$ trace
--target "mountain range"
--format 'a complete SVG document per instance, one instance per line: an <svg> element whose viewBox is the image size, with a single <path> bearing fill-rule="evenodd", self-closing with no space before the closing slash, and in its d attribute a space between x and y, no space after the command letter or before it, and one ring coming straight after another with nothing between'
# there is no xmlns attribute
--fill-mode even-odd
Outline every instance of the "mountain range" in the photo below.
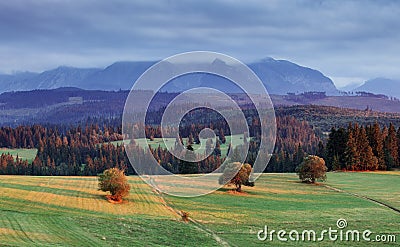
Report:
<svg viewBox="0 0 400 247"><path fill-rule="evenodd" d="M78 87L84 89L113 90L123 90L130 89L142 73L157 61L137 61L135 62L116 62L105 68L78 68L63 66L40 73L24 72L11 75L0 75L0 93L10 91L24 91L38 89L53 89L61 87ZM269 93L274 94L300 93L310 91L321 91L325 92L329 95L336 95L338 91L332 81L317 70L301 66L285 60L276 60L272 58L266 58L248 65L258 76L263 82ZM192 74L182 78L177 78L171 81L163 90L174 92L182 90L189 86L213 86L218 89L222 89L227 92L235 92L239 89L231 83L226 84L226 79L211 75L203 74L200 75Z"/></svg>
<svg viewBox="0 0 400 247"><path fill-rule="evenodd" d="M395 97L400 99L400 80L396 80L384 78L376 78L366 81L365 83L358 87L352 90L353 91L355 92L360 91L370 92L376 94L382 94Z"/></svg>

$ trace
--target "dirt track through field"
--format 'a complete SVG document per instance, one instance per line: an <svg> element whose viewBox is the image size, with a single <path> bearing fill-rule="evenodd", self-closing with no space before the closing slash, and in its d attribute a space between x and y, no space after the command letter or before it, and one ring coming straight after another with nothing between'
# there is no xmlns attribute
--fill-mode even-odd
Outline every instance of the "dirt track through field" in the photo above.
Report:
<svg viewBox="0 0 400 247"><path fill-rule="evenodd" d="M323 186L331 190L338 192L345 193L351 195L355 197L361 198L372 202L384 207L388 208L396 212L396 213L400 213L400 209L399 209L388 204L377 200L369 197L360 195L355 193L350 192L340 189L331 186L325 185Z"/></svg>
<svg viewBox="0 0 400 247"><path fill-rule="evenodd" d="M201 231L210 236L220 245L226 247L233 246L218 236L215 232L208 228L203 224L202 224L194 219L189 217L188 219L197 230ZM163 192L155 189L152 191L159 196L162 203L169 210L181 217L182 215L181 211L177 209L170 203L165 199Z"/></svg>

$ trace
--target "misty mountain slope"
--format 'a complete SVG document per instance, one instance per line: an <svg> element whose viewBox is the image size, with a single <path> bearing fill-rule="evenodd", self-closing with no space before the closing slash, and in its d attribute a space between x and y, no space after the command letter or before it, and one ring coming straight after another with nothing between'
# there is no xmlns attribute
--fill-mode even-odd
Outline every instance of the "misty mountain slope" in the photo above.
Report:
<svg viewBox="0 0 400 247"><path fill-rule="evenodd" d="M376 94L384 94L389 96L393 96L397 98L400 98L400 80L396 80L384 78L376 78L374 79L366 81L363 85L362 85L353 90L354 92L361 91L370 92Z"/></svg>
<svg viewBox="0 0 400 247"><path fill-rule="evenodd" d="M338 87L337 86L338 90L339 90L343 92L349 92L353 91L357 88L361 86L364 83L354 82L349 84L348 84L344 86Z"/></svg>
<svg viewBox="0 0 400 247"><path fill-rule="evenodd" d="M139 77L143 73L156 62L152 61L148 61L144 62L117 62L107 67L103 70L98 71L85 78L82 82L80 86L81 88L88 89L117 90L122 89L131 89L134 83Z"/></svg>
<svg viewBox="0 0 400 247"><path fill-rule="evenodd" d="M258 62L257 62L248 65L259 77L263 82L269 92L275 94L298 93L310 91L323 91L331 95L336 95L338 91L332 81L332 80L325 76L321 72L306 67L300 66L294 63L284 60L276 60L272 58L266 58Z"/></svg>
<svg viewBox="0 0 400 247"><path fill-rule="evenodd" d="M24 76L20 75L0 75L0 92L13 91L23 91L37 89L52 89L60 87L77 87L85 89L114 90L125 89L130 89L141 74L156 62L154 61L147 61L145 62L117 62L103 69L95 68L77 68L61 66L55 69L46 71L39 74L31 73ZM331 80L318 71L283 60L276 60L272 58L267 58L247 65L261 78L269 93L274 94L300 93L310 91L321 91L325 92L329 95L336 95L338 92ZM218 76L203 73L201 74L194 74L180 77L173 80L162 89L171 92L181 91L191 87L213 87L228 92L237 92L239 88L225 79ZM165 66L163 73L173 73L175 70L173 63L169 66ZM215 66L219 66L221 61L215 61Z"/></svg>
<svg viewBox="0 0 400 247"><path fill-rule="evenodd" d="M0 92L13 91L18 91L19 89L24 87L24 81L29 80L34 77L38 75L37 73L27 72L18 72L18 73L10 75L0 75Z"/></svg>
<svg viewBox="0 0 400 247"><path fill-rule="evenodd" d="M86 68L77 68L61 66L53 70L43 72L34 78L36 82L31 84L36 85L35 89L53 89L61 87L79 87L84 84L82 84L82 80L95 73L101 70L100 69L92 68L84 69Z"/></svg>
<svg viewBox="0 0 400 247"><path fill-rule="evenodd" d="M55 69L46 71L39 74L35 73L27 73L12 75L5 84L3 89L1 90L2 92L9 91L24 91L38 89L53 89L61 87L82 87L82 80L86 78L90 75L101 70L99 69L91 68L87 69L61 66Z"/></svg>

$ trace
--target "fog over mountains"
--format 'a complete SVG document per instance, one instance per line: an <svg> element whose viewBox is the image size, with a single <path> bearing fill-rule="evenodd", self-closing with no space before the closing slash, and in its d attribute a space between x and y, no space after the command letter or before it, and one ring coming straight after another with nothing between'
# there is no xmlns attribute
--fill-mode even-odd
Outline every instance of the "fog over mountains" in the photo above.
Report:
<svg viewBox="0 0 400 247"><path fill-rule="evenodd" d="M45 71L41 73L35 73L27 72L10 75L0 75L0 92L13 91L24 91L36 89L52 89L62 87L78 87L84 89L115 90L124 89L130 89L138 77L156 61L147 61L145 62L117 62L105 68L78 68L62 66L52 70ZM316 91L325 92L329 95L337 95L338 91L330 78L326 77L320 72L316 70L298 65L289 61L283 60L276 60L272 58L266 58L259 61L247 64L259 77L263 82L269 93L274 94L300 93L310 91ZM222 78L205 74L197 75L193 74L186 77L174 79L163 89L170 92L182 90L189 86L205 86L220 85L221 89L227 92L237 92L237 87L224 83Z"/></svg>

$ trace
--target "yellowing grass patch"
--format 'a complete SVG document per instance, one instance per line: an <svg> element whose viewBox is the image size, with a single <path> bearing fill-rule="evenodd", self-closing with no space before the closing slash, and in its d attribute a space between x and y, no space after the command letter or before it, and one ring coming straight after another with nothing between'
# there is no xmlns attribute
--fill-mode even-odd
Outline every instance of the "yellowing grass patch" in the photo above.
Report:
<svg viewBox="0 0 400 247"><path fill-rule="evenodd" d="M24 201L32 207L44 210L48 209L53 212L90 213L101 213L117 215L133 215L138 214L156 216L163 216L173 218L177 218L174 214L164 206L160 200L159 196L152 192L152 188L144 183L138 178L128 178L132 188L130 195L125 199L124 203L117 205L112 204L108 202L105 197L106 193L98 190L98 185L97 178L93 177L87 177L83 180L82 177L75 177L75 179L59 177L33 177L11 176L0 177L0 196L8 198L10 200Z"/></svg>
<svg viewBox="0 0 400 247"><path fill-rule="evenodd" d="M25 236L30 238L31 239L39 240L43 240L51 238L51 235L43 233L35 232L34 231L30 232L26 232L24 231L7 228L0 228L0 238L4 237L11 238L20 238L21 236Z"/></svg>

